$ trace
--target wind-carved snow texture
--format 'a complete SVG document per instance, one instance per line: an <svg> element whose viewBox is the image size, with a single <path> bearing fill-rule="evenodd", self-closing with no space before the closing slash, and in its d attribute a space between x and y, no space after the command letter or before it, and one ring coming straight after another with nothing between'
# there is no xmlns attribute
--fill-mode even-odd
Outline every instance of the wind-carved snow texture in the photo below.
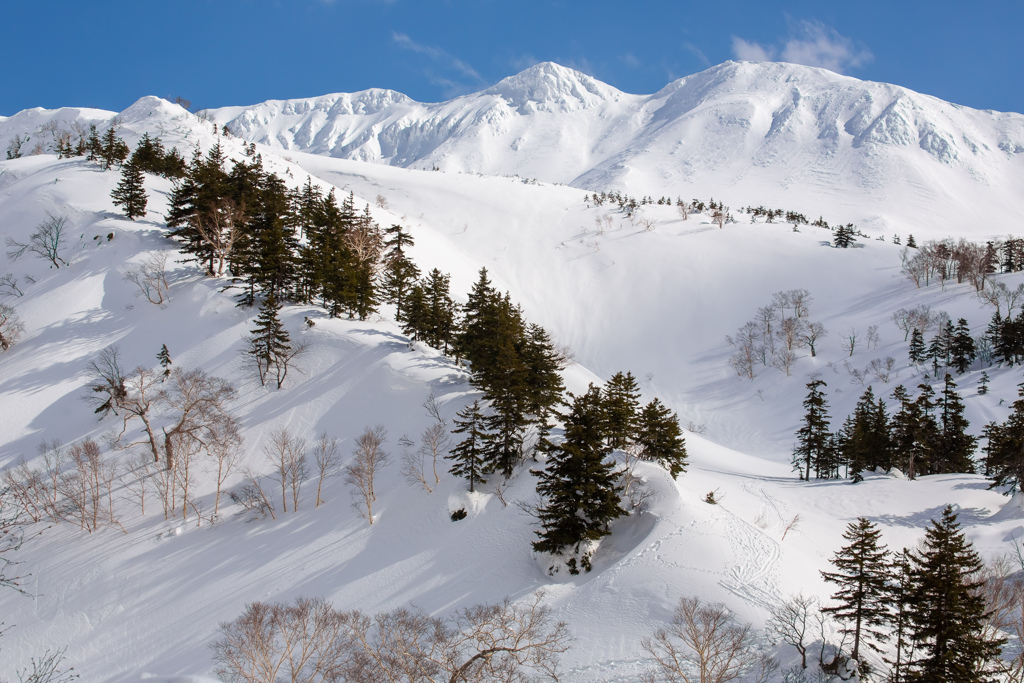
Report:
<svg viewBox="0 0 1024 683"><path fill-rule="evenodd" d="M882 84L872 84L792 65L726 64L668 85L651 97L626 94L555 65L542 65L496 86L494 92L423 106L388 90L211 112L213 122L147 96L118 116L118 134L134 147L144 131L189 157L219 141L230 159L241 159L243 139L264 140L258 149L266 169L297 188L309 180L341 197L351 191L381 225L401 224L413 235L416 264L452 274L452 292L463 300L484 265L498 289L576 354L566 386L577 394L618 371L633 371L646 402L657 397L698 432L686 432L690 467L676 482L652 462L637 470L653 490L646 509L616 523L594 558L594 572L553 579L539 568L530 548L536 524L515 503L536 501L532 460L503 492L505 507L490 484L482 487L466 520L451 522L449 500L464 500L467 485L445 473L432 494L405 481L396 463L382 475L372 528L351 509L352 496L339 478L326 485L323 506L312 507L307 481L301 509L275 520L247 523L239 510L222 500L220 522L164 521L155 499L145 518L121 501L121 519L126 529L83 534L66 523L46 530L19 552L34 598L0 592L0 614L13 626L3 637L0 671L15 671L43 648L68 646L67 657L86 681L137 681L142 676L182 677L209 674L209 646L220 622L236 617L247 603L321 594L340 608L371 613L414 605L438 616L471 605L545 592L545 604L566 621L576 642L564 658L565 681L637 681L645 668L641 639L667 623L680 596L724 602L742 621L763 627L770 606L799 591L825 600L831 591L820 578L851 519L866 515L879 523L889 548L912 547L944 502L969 512L963 522L980 551L988 557L1009 550L1023 523L1019 504L990 489L980 474L906 478L869 473L864 481L798 482L789 465L807 383L813 376L826 380L834 428L852 411L863 388L844 367L863 368L873 359L898 359L898 380L873 382L875 396L888 400L897 381L911 388L928 379L908 363L902 332L890 320L894 309L927 305L984 332L991 310L981 308L969 284L917 289L902 276L893 232L920 240L962 235L980 242L1018 230L1024 213L1024 127L1021 115L975 112ZM101 440L117 419L99 422L80 397L86 390L88 360L109 344L120 344L127 367L154 365L156 352L166 343L177 367L197 367L228 380L241 391L231 409L243 425L247 465L266 472L261 449L273 430L284 427L311 441L323 430L338 438L345 458L365 425L385 424L392 438L416 436L429 424L420 406L429 394L441 399L448 420L478 395L455 363L421 344L409 344L387 311L367 322L330 319L317 307L288 305L281 316L293 339L309 339L311 347L281 392L262 388L239 360L255 311L237 308L222 283L179 261L163 220L172 184L147 176L150 212L130 223L116 212L109 197L120 176L79 158L30 155L58 127L95 123L101 132L115 119L115 113L80 109L30 110L0 120L0 145L29 136L25 158L0 162L2 234L23 241L50 211L68 215L70 268L52 269L39 259L11 261L0 251L0 276L12 273L25 291L14 304L25 322L25 336L0 358L0 469L30 459L43 439ZM725 339L771 301L771 293L807 288L811 318L830 330L812 359L804 349L789 375L758 366L755 379L738 378ZM730 205L737 220L720 228L705 213L682 218L675 206L644 205L650 230L612 206L592 207L578 188L527 180L571 181L589 189L633 188L636 195L714 198ZM1005 420L1020 374L1009 368L988 368L991 392L976 394L983 367L956 376L974 434L988 422ZM805 225L752 223L739 207L760 204L856 224L871 235L852 250L829 247L831 233ZM164 251L171 265L170 302L151 307L122 279L125 266ZM844 331L878 326L880 342L851 356L840 347ZM207 511L213 508L208 480L196 494ZM228 123L238 137L213 136L213 123ZM1012 289L1024 274L996 275ZM787 667L798 662L792 650L780 650ZM479 170L493 175L418 170Z"/></svg>

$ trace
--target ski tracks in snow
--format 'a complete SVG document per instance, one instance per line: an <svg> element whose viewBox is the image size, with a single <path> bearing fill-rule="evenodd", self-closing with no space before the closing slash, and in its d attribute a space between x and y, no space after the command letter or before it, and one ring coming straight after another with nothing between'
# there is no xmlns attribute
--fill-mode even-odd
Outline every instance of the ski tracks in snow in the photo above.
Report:
<svg viewBox="0 0 1024 683"><path fill-rule="evenodd" d="M782 551L780 542L774 538L776 531L781 531L785 520L778 501L767 493L762 485L742 485L745 491L764 500L758 519L765 522L764 528L744 520L724 507L722 520L726 528L726 534L735 556L735 563L728 571L726 577L719 582L722 587L750 603L768 610L780 601L778 573Z"/></svg>

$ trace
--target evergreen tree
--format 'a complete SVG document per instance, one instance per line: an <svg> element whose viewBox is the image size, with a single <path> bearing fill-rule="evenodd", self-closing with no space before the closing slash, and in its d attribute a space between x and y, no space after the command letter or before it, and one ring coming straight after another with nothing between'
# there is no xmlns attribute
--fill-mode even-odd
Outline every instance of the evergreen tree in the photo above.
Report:
<svg viewBox="0 0 1024 683"><path fill-rule="evenodd" d="M930 473L949 473L956 472L973 473L975 469L973 456L978 438L966 433L969 423L964 416L965 407L959 395L955 390L957 386L948 372L945 376L943 391L937 403L938 430L931 452Z"/></svg>
<svg viewBox="0 0 1024 683"><path fill-rule="evenodd" d="M913 479L919 474L927 474L931 473L933 457L939 438L939 427L935 414L936 404L934 400L935 393L931 386L926 384L922 384L918 387L921 392L914 403L914 413L916 420L914 427L914 440L912 450L905 452L908 456L908 478Z"/></svg>
<svg viewBox="0 0 1024 683"><path fill-rule="evenodd" d="M435 268L431 270L423 281L422 286L427 314L425 320L425 340L433 347L440 350L447 354L454 340L456 305L450 294L450 276Z"/></svg>
<svg viewBox="0 0 1024 683"><path fill-rule="evenodd" d="M920 655L911 665L907 681L955 683L985 683L994 680L988 673L990 666L999 655L1003 640L992 637L985 627L987 617L985 601L981 589L983 582L979 576L983 566L982 560L962 531L951 506L946 506L940 520L934 520L926 530L922 551L911 553L912 584L909 601L912 638L918 644Z"/></svg>
<svg viewBox="0 0 1024 683"><path fill-rule="evenodd" d="M629 371L625 375L620 371L611 377L604 388L603 397L607 432L606 437L608 445L614 449L622 449L632 442L636 440L637 427L640 405L640 391L635 378Z"/></svg>
<svg viewBox="0 0 1024 683"><path fill-rule="evenodd" d="M889 623L896 653L891 658L883 656L883 660L892 667L888 680L897 683L905 681L908 667L914 651L915 644L912 640L910 619L912 610L911 599L914 584L910 551L905 548L896 556L892 566L890 587L892 610L889 616Z"/></svg>
<svg viewBox="0 0 1024 683"><path fill-rule="evenodd" d="M1024 383L1018 385L1018 398L1012 405L1012 412L1002 424L990 423L985 430L987 441L985 461L986 474L993 480L989 488L1008 487L1005 493L1009 495L1016 491L1023 490L1024 484Z"/></svg>
<svg viewBox="0 0 1024 683"><path fill-rule="evenodd" d="M451 449L445 457L453 461L449 472L456 476L466 478L469 482L470 492L474 492L474 487L477 482L485 484L486 480L481 477L484 465L484 446L487 436L485 429L485 421L480 407L479 400L475 400L473 404L466 407L458 413L454 422L455 428L451 431L455 434L465 434L465 438L457 445Z"/></svg>
<svg viewBox="0 0 1024 683"><path fill-rule="evenodd" d="M86 144L87 156L87 161L97 161L102 158L103 146L95 124L90 124L90 129Z"/></svg>
<svg viewBox="0 0 1024 683"><path fill-rule="evenodd" d="M135 161L133 157L121 167L121 179L111 194L114 205L123 207L126 217L130 220L145 216L148 199L145 189L143 169Z"/></svg>
<svg viewBox="0 0 1024 683"><path fill-rule="evenodd" d="M535 532L539 539L533 543L534 551L555 554L568 550L575 555L566 562L571 575L591 570L591 552L589 548L581 550L583 544L596 541L610 533L609 526L612 521L627 512L621 507L620 489L617 485L614 464L606 460L611 451L604 443L604 431L602 401L599 389L591 385L587 392L579 396L570 395L570 411L564 416L565 432L564 440L551 451L547 467L539 476L538 492L545 498L537 513L542 529Z"/></svg>
<svg viewBox="0 0 1024 683"><path fill-rule="evenodd" d="M855 482L863 480L862 472L878 468L889 469L892 465L892 452L890 428L884 402L880 397L876 405L870 385L858 402L853 413L844 425L841 450L842 459L849 467L849 473Z"/></svg>
<svg viewBox="0 0 1024 683"><path fill-rule="evenodd" d="M103 160L104 170L110 170L114 164L121 165L128 156L130 149L123 140L117 137L113 126L110 126L104 135L100 144L100 158Z"/></svg>
<svg viewBox="0 0 1024 683"><path fill-rule="evenodd" d="M933 338L928 348L927 357L932 361L934 376L939 378L939 367L948 367L949 363L950 346L952 330L952 325L951 321L947 321L947 326L939 330Z"/></svg>
<svg viewBox="0 0 1024 683"><path fill-rule="evenodd" d="M908 237L906 246L909 248L917 248L916 240L912 234L911 233Z"/></svg>
<svg viewBox="0 0 1024 683"><path fill-rule="evenodd" d="M636 437L636 442L639 447L639 457L644 460L659 462L668 471L673 479L686 470L687 453L684 440L677 416L655 398L640 412Z"/></svg>
<svg viewBox="0 0 1024 683"><path fill-rule="evenodd" d="M992 349L992 355L994 359L1000 362L1008 361L1011 355L1008 351L1003 334L1004 322L998 309L997 308L986 330L986 334L989 338Z"/></svg>
<svg viewBox="0 0 1024 683"><path fill-rule="evenodd" d="M988 383L990 379L987 373L987 371L983 371L978 384L977 391L978 395L984 395L988 393Z"/></svg>
<svg viewBox="0 0 1024 683"><path fill-rule="evenodd" d="M845 624L842 633L853 636L851 658L860 661L860 647L863 642L876 651L881 651L875 643L887 641L887 634L883 628L889 623L889 551L880 542L881 533L875 524L861 516L856 522L851 522L842 536L849 543L837 551L831 561L837 571L821 573L825 581L838 585L838 589L831 597L839 605L821 608L823 613L831 614Z"/></svg>
<svg viewBox="0 0 1024 683"><path fill-rule="evenodd" d="M168 351L166 344L162 344L161 348L157 355L157 359L162 370L161 375L162 381L169 377L171 372L170 367L173 364Z"/></svg>
<svg viewBox="0 0 1024 683"><path fill-rule="evenodd" d="M949 351L950 363L959 374L963 374L975 360L976 356L975 344L966 319L960 318L957 325L950 338Z"/></svg>
<svg viewBox="0 0 1024 683"><path fill-rule="evenodd" d="M917 366L922 364L928 359L927 350L924 343L923 334L919 328L913 328L909 348L909 356L912 363Z"/></svg>
<svg viewBox="0 0 1024 683"><path fill-rule="evenodd" d="M851 224L837 226L835 230L833 240L835 247L840 248L848 248L856 242L857 232L852 223Z"/></svg>
<svg viewBox="0 0 1024 683"><path fill-rule="evenodd" d="M393 225L385 230L386 239L383 246L390 248L385 255L382 288L385 302L396 306L396 320L400 322L404 321L404 299L411 288L416 282L420 275L419 269L405 253L406 249L414 245L412 237L399 225Z"/></svg>
<svg viewBox="0 0 1024 683"><path fill-rule="evenodd" d="M280 390L287 373L288 363L292 349L290 336L280 320L281 306L271 291L263 302L255 322L255 328L251 330L247 352L256 365L261 384L265 386L270 372L274 369L277 386Z"/></svg>
<svg viewBox="0 0 1024 683"><path fill-rule="evenodd" d="M829 458L830 442L828 403L821 388L827 386L823 380L817 379L807 384L808 394L803 404L806 411L803 425L797 432L798 444L793 455L793 469L799 472L801 480L809 480L812 465L819 469L824 461Z"/></svg>
<svg viewBox="0 0 1024 683"><path fill-rule="evenodd" d="M147 132L143 135L129 160L143 171L164 176L165 170L165 152L162 143L159 138L151 138Z"/></svg>

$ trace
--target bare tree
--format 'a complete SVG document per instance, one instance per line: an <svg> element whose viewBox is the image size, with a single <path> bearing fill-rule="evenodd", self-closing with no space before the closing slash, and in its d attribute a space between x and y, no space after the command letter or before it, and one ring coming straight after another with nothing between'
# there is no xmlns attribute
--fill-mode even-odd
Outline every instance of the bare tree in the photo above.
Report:
<svg viewBox="0 0 1024 683"><path fill-rule="evenodd" d="M801 319L806 318L809 314L809 306L813 298L808 290L800 288L791 290L788 292L790 303L794 310L794 317Z"/></svg>
<svg viewBox="0 0 1024 683"><path fill-rule="evenodd" d="M327 433L322 433L312 448L318 476L316 499L315 507L319 507L322 502L322 488L326 478L336 475L339 471L340 457L337 439L328 437Z"/></svg>
<svg viewBox="0 0 1024 683"><path fill-rule="evenodd" d="M150 457L145 453L138 453L129 460L121 475L120 480L122 486L130 498L138 502L141 516L145 516L146 495L151 485L150 479L154 472L155 465Z"/></svg>
<svg viewBox="0 0 1024 683"><path fill-rule="evenodd" d="M899 329L905 333L905 342L908 340L911 333L914 329L919 329L922 333L926 332L933 322L933 318L930 308L926 304L909 309L902 308L895 311L892 315L892 319L894 323Z"/></svg>
<svg viewBox="0 0 1024 683"><path fill-rule="evenodd" d="M6 238L6 245L9 249L6 255L12 260L16 260L27 252L51 262L54 267L59 269L62 265L67 266L68 262L60 255L65 251L68 227L66 216L55 216L47 213L48 218L37 226L35 231L31 234L27 243L19 243L11 237Z"/></svg>
<svg viewBox="0 0 1024 683"><path fill-rule="evenodd" d="M298 493L306 472L306 440L299 437L294 436L285 428L273 430L268 441L263 448L263 452L273 466L281 488L282 512L288 512L287 493L291 488L293 501L293 511L297 511L298 503Z"/></svg>
<svg viewBox="0 0 1024 683"><path fill-rule="evenodd" d="M388 435L383 425L378 425L372 428L368 427L356 441L356 448L353 461L345 467L346 481L351 487L356 497L352 505L373 525L372 505L376 500L374 486L376 475L389 461L389 454L382 449Z"/></svg>
<svg viewBox="0 0 1024 683"><path fill-rule="evenodd" d="M375 203L379 208L384 209L388 209L389 203L387 197L381 194L378 194L375 199Z"/></svg>
<svg viewBox="0 0 1024 683"><path fill-rule="evenodd" d="M727 683L753 672L759 672L758 681L765 680L773 667L757 651L750 625L739 625L725 606L719 603L707 604L695 597L681 599L670 624L667 628L657 630L652 638L645 638L641 643L655 661L662 677L671 683ZM658 680L655 674L649 674L646 681Z"/></svg>
<svg viewBox="0 0 1024 683"><path fill-rule="evenodd" d="M541 593L528 603L519 606L508 600L495 605L480 605L460 611L445 619L402 608L370 617L357 611L340 612L322 599L299 598L294 605L251 603L237 620L220 624L220 638L212 644L217 674L230 683L266 683L270 681L376 683L382 681L426 683L468 683L488 681L527 681L531 673L556 681L558 657L569 648L570 636L564 622L552 623L550 611L541 604Z"/></svg>
<svg viewBox="0 0 1024 683"><path fill-rule="evenodd" d="M787 377L790 376L793 366L797 360L796 353L789 349L781 349L773 355L773 366L784 372Z"/></svg>
<svg viewBox="0 0 1024 683"><path fill-rule="evenodd" d="M248 511L254 513L254 518L265 518L269 515L272 519L276 519L275 510L270 498L262 484L262 478L251 470L245 469L242 474L246 477L246 482L236 490L228 493L232 501L243 506Z"/></svg>
<svg viewBox="0 0 1024 683"><path fill-rule="evenodd" d="M871 374L884 383L888 383L896 366L896 360L892 357L887 357L884 359L873 359L865 370L865 374Z"/></svg>
<svg viewBox="0 0 1024 683"><path fill-rule="evenodd" d="M844 335L841 344L842 349L848 352L849 357L852 357L855 350L858 339L858 333L852 326Z"/></svg>
<svg viewBox="0 0 1024 683"><path fill-rule="evenodd" d="M712 222L718 225L721 230L723 228L725 223L731 221L732 217L729 212L729 208L723 205L719 206L719 207L712 209L710 216L712 220Z"/></svg>
<svg viewBox="0 0 1024 683"><path fill-rule="evenodd" d="M168 469L174 469L175 447L185 438L196 440L204 449L225 431L233 428L237 430L236 420L227 412L226 403L235 398L236 390L223 379L209 375L199 368L187 372L177 367L171 373L169 382L170 387L162 392L161 397L171 416L171 425L163 427L165 462Z"/></svg>
<svg viewBox="0 0 1024 683"><path fill-rule="evenodd" d="M166 252L163 251L148 255L142 262L123 271L123 279L135 285L141 294L151 303L158 305L165 303L169 286L166 277L166 270L167 256Z"/></svg>
<svg viewBox="0 0 1024 683"><path fill-rule="evenodd" d="M0 303L0 352L8 350L13 345L17 342L24 330L24 326L19 316L13 307Z"/></svg>
<svg viewBox="0 0 1024 683"><path fill-rule="evenodd" d="M23 296L22 290L18 287L17 280L12 274L8 273L0 277L0 296L12 296L19 297Z"/></svg>
<svg viewBox="0 0 1024 683"><path fill-rule="evenodd" d="M814 615L818 613L819 608L817 599L813 597L806 597L801 594L797 594L771 608L769 620L767 624L767 631L778 639L795 647L801 656L801 668L807 669L807 650L809 646L807 640L811 637Z"/></svg>
<svg viewBox="0 0 1024 683"><path fill-rule="evenodd" d="M795 346L799 347L801 345L807 325L803 320L795 317L787 317L780 322L775 335L786 345L786 349L792 351Z"/></svg>
<svg viewBox="0 0 1024 683"><path fill-rule="evenodd" d="M878 333L878 326L876 325L869 326L867 331L866 346L869 349L875 349L880 340Z"/></svg>
<svg viewBox="0 0 1024 683"><path fill-rule="evenodd" d="M997 313L1001 313L1002 308L1005 304L1006 312L1003 318L1009 318L1024 296L1024 283L1020 284L1017 288L1012 290L1003 281L988 281L987 286L982 289L978 292L978 296L986 303L996 308Z"/></svg>
<svg viewBox="0 0 1024 683"><path fill-rule="evenodd" d="M68 451L68 458L71 468L60 476L59 490L67 504L67 514L79 524L82 529L91 532L97 530L103 523L115 523L112 506L112 496L113 482L116 463L102 461L99 446L90 438L83 442L72 446Z"/></svg>
<svg viewBox="0 0 1024 683"><path fill-rule="evenodd" d="M196 216L194 222L195 229L202 242L209 248L210 255L208 269L209 276L222 276L232 253L242 237L243 229L247 216L244 206L229 198L222 197L211 203L207 209Z"/></svg>
<svg viewBox="0 0 1024 683"><path fill-rule="evenodd" d="M688 220L688 216L693 209L693 203L686 201L681 201L676 204L681 217L684 221Z"/></svg>
<svg viewBox="0 0 1024 683"><path fill-rule="evenodd" d="M181 514L183 522L188 520L188 511L190 507L198 512L194 498L194 485L197 477L196 468L198 461L198 456L204 447L203 443L186 433L177 437L174 450L175 455L173 471L176 487L181 490Z"/></svg>
<svg viewBox="0 0 1024 683"><path fill-rule="evenodd" d="M804 327L800 338L801 342L809 348L812 357L816 357L816 351L815 344L829 333L822 323L818 322L811 322Z"/></svg>
<svg viewBox="0 0 1024 683"><path fill-rule="evenodd" d="M232 423L221 426L207 446L207 450L217 463L216 478L216 489L214 511L215 517L219 512L219 503L224 484L229 476L235 471L240 462L242 454L242 439L237 430L237 424Z"/></svg>

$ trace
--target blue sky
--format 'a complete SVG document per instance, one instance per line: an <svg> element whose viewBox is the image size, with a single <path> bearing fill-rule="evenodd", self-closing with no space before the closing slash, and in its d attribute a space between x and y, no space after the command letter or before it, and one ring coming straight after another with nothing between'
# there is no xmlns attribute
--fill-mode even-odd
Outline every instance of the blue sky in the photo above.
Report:
<svg viewBox="0 0 1024 683"><path fill-rule="evenodd" d="M173 0L169 2L50 0L5 0L5 33L0 43L0 114L8 115L27 107L90 106L120 111L145 94L188 98L198 109L381 87L395 89L421 101L438 101L486 87L537 62L550 60L579 69L626 92L651 94L672 80L730 59L774 59L822 66L863 79L890 82L974 108L1024 112L1024 39L1024 0L962 2L897 0L759 2L731 1L491 0Z"/></svg>

